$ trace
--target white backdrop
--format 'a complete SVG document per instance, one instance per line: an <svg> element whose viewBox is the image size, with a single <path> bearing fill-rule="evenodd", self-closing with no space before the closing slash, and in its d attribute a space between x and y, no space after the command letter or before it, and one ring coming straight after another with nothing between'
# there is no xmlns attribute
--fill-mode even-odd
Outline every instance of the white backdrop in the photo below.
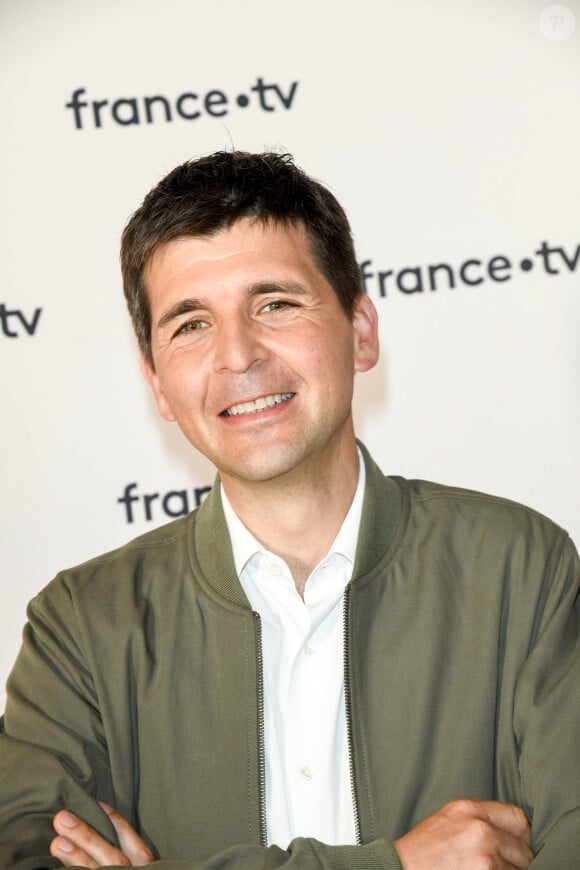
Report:
<svg viewBox="0 0 580 870"><path fill-rule="evenodd" d="M549 514L580 540L580 401L580 172L580 6L577 0L558 7L534 0L357 0L293 0L292 5L266 0L50 0L0 0L0 53L2 122L0 312L2 425L0 675L2 685L18 648L26 602L58 571L168 520L185 502L194 507L194 491L212 483L213 471L173 427L160 421L140 376L118 272L118 241L123 225L149 188L180 161L224 147L287 149L306 170L326 183L344 204L351 218L367 288L381 314L382 363L358 380L356 404L358 431L387 473L428 478L507 495ZM133 483L133 523L119 499Z"/></svg>

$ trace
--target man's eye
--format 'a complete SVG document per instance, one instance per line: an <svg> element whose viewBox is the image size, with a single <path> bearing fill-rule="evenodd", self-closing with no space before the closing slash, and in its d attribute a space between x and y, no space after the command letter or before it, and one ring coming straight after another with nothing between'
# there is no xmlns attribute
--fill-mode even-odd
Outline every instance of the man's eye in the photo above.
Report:
<svg viewBox="0 0 580 870"><path fill-rule="evenodd" d="M176 333L176 335L184 334L202 329L206 326L206 322L202 320L190 320L180 326Z"/></svg>
<svg viewBox="0 0 580 870"><path fill-rule="evenodd" d="M264 306L263 310L267 312L276 312L284 310L288 308L292 307L292 303L285 300L277 300L272 302L271 302Z"/></svg>

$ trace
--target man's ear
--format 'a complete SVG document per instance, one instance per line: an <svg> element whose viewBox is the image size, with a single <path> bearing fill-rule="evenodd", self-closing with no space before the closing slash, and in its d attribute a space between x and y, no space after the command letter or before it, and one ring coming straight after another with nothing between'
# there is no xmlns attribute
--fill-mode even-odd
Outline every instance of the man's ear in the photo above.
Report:
<svg viewBox="0 0 580 870"><path fill-rule="evenodd" d="M377 310L369 297L365 294L360 294L354 303L352 319L354 334L354 367L357 372L367 371L375 366L379 357L378 318Z"/></svg>
<svg viewBox="0 0 580 870"><path fill-rule="evenodd" d="M142 373L146 381L151 388L160 414L166 421L171 422L175 421L175 417L172 412L169 404L163 392L157 375L151 364L144 354L140 355L140 365Z"/></svg>

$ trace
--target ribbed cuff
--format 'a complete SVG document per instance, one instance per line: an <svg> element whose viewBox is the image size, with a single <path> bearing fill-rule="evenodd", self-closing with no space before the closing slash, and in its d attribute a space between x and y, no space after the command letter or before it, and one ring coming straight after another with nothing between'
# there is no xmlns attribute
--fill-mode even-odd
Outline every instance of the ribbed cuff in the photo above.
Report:
<svg viewBox="0 0 580 870"><path fill-rule="evenodd" d="M321 852L327 859L332 870L403 870L398 854L393 845L385 840L377 840L363 846L330 846L321 843L317 844Z"/></svg>

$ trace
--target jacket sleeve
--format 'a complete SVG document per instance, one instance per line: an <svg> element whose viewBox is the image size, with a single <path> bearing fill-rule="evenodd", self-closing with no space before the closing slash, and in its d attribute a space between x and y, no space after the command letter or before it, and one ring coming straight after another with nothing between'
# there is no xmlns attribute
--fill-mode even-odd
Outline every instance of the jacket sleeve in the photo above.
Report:
<svg viewBox="0 0 580 870"><path fill-rule="evenodd" d="M537 854L529 870L573 870L579 866L580 842L580 565L573 543L566 537L563 546L555 553L547 567L542 593L539 599L530 645L530 651L518 681L514 704L514 730L519 752L519 772L523 807L532 821L532 847Z"/></svg>
<svg viewBox="0 0 580 870"><path fill-rule="evenodd" d="M63 805L70 808L110 842L118 846L116 835L105 814L96 802L76 780L69 768L69 763L46 750L0 734L0 870L46 870L62 866L60 861L49 854L49 844L55 835L52 826L52 817ZM205 860L189 861L157 860L151 865L159 870L264 870L277 867L293 870L393 870L402 870L394 846L381 839L364 846L329 846L311 839L296 838L285 852L277 847L239 846L229 848Z"/></svg>
<svg viewBox="0 0 580 870"><path fill-rule="evenodd" d="M108 841L118 846L116 834L98 800L115 805L115 792L98 698L83 647L82 638L67 596L60 594L62 587L52 586L49 608L44 592L30 604L22 647L7 686L8 701L5 716L0 721L0 870L46 870L63 865L49 854L49 845L54 836L52 820L56 812L66 807L83 819ZM154 866L160 870L257 870L285 866L290 870L321 870L325 868L402 870L394 847L382 839L361 847L328 846L311 839L297 838L286 850L248 845L233 846L202 860L176 861L160 855Z"/></svg>

